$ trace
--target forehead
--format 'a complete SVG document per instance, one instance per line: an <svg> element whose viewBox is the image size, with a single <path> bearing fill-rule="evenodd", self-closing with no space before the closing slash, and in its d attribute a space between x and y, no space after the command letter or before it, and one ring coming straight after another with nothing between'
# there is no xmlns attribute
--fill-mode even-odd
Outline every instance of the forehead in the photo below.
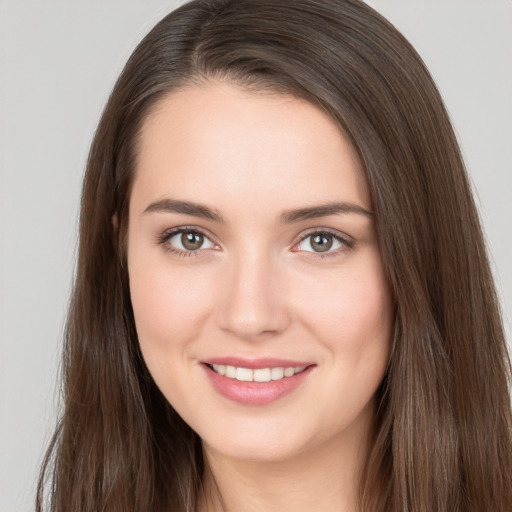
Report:
<svg viewBox="0 0 512 512"><path fill-rule="evenodd" d="M171 92L159 102L143 123L140 134L136 169L132 193L134 201L148 202L167 195L214 204L218 208L236 206L232 201L243 201L246 208L253 207L255 212L276 199L282 209L341 200L356 202L365 207L370 208L367 186L356 152L333 120L318 108L307 102L292 96L250 92L234 84L214 82L196 86L190 86Z"/></svg>

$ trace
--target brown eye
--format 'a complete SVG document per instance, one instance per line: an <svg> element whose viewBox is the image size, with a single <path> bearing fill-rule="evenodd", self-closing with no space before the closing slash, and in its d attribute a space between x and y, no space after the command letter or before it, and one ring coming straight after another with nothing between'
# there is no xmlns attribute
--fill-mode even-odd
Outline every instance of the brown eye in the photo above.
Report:
<svg viewBox="0 0 512 512"><path fill-rule="evenodd" d="M202 234L193 232L183 232L181 235L181 242L183 246L186 250L191 250L191 251L200 249L203 244L204 240L204 236Z"/></svg>
<svg viewBox="0 0 512 512"><path fill-rule="evenodd" d="M311 241L310 243L313 250L317 252L323 252L328 251L332 247L334 239L332 235L324 233L320 233L311 237Z"/></svg>
<svg viewBox="0 0 512 512"><path fill-rule="evenodd" d="M318 231L305 236L296 246L296 250L301 251L315 253L319 254L324 253L336 253L343 249L351 247L351 243L340 236L338 236L328 232Z"/></svg>
<svg viewBox="0 0 512 512"><path fill-rule="evenodd" d="M201 232L190 229L176 230L171 236L166 237L165 243L171 246L174 250L184 252L196 252L205 249L210 249L215 248L215 244L205 235Z"/></svg>

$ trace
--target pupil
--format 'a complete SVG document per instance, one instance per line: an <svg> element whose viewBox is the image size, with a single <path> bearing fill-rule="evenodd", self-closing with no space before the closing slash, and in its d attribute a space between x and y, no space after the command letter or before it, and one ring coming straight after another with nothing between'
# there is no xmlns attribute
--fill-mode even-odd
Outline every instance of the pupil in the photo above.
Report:
<svg viewBox="0 0 512 512"><path fill-rule="evenodd" d="M200 248L203 244L204 236L200 234L196 233L187 232L182 234L181 241L184 248L188 250L196 250Z"/></svg>
<svg viewBox="0 0 512 512"><path fill-rule="evenodd" d="M316 252L324 252L328 250L332 247L333 241L333 236L326 234L320 234L313 237L311 244L313 248Z"/></svg>

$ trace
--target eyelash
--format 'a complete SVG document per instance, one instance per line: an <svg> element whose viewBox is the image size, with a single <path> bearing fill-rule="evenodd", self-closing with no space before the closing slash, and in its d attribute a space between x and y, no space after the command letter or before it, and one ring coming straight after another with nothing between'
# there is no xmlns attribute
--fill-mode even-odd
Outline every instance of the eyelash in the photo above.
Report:
<svg viewBox="0 0 512 512"><path fill-rule="evenodd" d="M176 235L184 233L189 233L201 235L206 239L210 240L214 245L218 245L210 239L213 239L209 234L197 227L193 226L183 226L167 230L157 237L157 243L163 246L164 250L179 257L186 258L199 256L202 250L201 249L195 250L182 250L172 246L167 242Z"/></svg>
<svg viewBox="0 0 512 512"><path fill-rule="evenodd" d="M341 247L332 251L321 252L307 251L301 251L307 253L308 257L319 258L326 258L335 257L342 253L348 252L353 249L355 245L355 241L351 238L347 236L343 236L337 231L332 230L328 228L314 228L312 229L300 234L297 240L293 243L293 247L296 247L314 235L328 235L341 244ZM297 250L293 252L302 252Z"/></svg>
<svg viewBox="0 0 512 512"><path fill-rule="evenodd" d="M335 232L328 228L315 228L301 234L294 242L292 248L292 252L304 252L308 254L308 257L321 258L335 257L341 253L349 251L353 249L355 244L354 240L345 236L341 236L339 232ZM212 239L211 235L199 228L194 226L183 226L168 230L159 235L156 240L157 244L163 246L164 250L177 256L183 258L196 257L206 249L188 250L184 250L174 247L168 243L171 238L179 234L186 233L198 234L211 241L212 244L217 245ZM293 249L314 235L321 235L323 234L331 236L343 246L333 251L326 251L325 253L310 251L302 251Z"/></svg>

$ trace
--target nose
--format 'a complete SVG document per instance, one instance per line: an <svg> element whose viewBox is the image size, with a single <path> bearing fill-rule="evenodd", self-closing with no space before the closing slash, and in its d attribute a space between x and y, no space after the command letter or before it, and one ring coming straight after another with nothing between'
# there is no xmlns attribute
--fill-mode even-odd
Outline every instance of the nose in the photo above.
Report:
<svg viewBox="0 0 512 512"><path fill-rule="evenodd" d="M291 321L284 290L278 277L277 263L255 251L239 256L236 261L232 261L227 265L226 272L222 277L222 298L219 305L218 318L219 327L223 330L231 333L242 339L251 340L261 339L284 332Z"/></svg>

